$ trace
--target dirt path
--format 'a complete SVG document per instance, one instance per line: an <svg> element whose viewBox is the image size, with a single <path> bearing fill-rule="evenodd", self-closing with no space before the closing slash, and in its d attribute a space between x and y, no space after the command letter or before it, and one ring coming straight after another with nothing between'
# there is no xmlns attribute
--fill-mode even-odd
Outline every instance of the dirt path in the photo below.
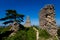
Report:
<svg viewBox="0 0 60 40"><path fill-rule="evenodd" d="M36 40L39 40L39 32L34 26L33 28L36 32Z"/></svg>

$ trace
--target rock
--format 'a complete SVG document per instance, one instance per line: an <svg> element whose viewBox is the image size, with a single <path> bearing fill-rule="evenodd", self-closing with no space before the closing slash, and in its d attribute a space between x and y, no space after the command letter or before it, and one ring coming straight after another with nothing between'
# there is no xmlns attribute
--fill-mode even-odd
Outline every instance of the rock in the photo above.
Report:
<svg viewBox="0 0 60 40"><path fill-rule="evenodd" d="M14 36L15 36L16 33L14 32L10 34L9 37Z"/></svg>
<svg viewBox="0 0 60 40"><path fill-rule="evenodd" d="M17 32L19 29L19 24L16 22L15 21L12 25L11 29L10 30Z"/></svg>

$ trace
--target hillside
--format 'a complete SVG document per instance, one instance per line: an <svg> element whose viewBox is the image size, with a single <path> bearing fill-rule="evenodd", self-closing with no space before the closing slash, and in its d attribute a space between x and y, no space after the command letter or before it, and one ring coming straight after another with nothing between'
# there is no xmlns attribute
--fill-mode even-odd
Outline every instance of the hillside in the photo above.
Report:
<svg viewBox="0 0 60 40"><path fill-rule="evenodd" d="M6 31L8 31L10 27L5 27L7 28L0 28L0 35L2 34L6 34L4 36L0 36L2 38L2 40L36 40L36 31L32 28L34 27L26 28L23 30L21 30L17 31L17 32L14 36L10 37L9 37L8 33L10 33ZM49 39L57 40L56 37L52 38L52 36L45 30L39 29L35 27L39 32L39 40L49 40L47 39L51 40ZM7 36L6 37L6 35L7 35Z"/></svg>

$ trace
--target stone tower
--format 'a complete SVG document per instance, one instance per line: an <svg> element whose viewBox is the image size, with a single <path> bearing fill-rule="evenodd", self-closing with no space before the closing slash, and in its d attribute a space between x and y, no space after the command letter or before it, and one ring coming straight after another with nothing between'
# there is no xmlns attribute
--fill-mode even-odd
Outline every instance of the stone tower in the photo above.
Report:
<svg viewBox="0 0 60 40"><path fill-rule="evenodd" d="M31 17L27 16L26 22L24 26L27 27L31 27L31 23L30 18Z"/></svg>
<svg viewBox="0 0 60 40"><path fill-rule="evenodd" d="M39 24L40 22L40 28L45 29L49 32L49 34L53 35L51 36L56 36L57 34L57 30L55 18L55 11L54 6L49 4L50 5L47 5L43 8L41 10L39 14L39 19L40 17L39 22L40 20Z"/></svg>

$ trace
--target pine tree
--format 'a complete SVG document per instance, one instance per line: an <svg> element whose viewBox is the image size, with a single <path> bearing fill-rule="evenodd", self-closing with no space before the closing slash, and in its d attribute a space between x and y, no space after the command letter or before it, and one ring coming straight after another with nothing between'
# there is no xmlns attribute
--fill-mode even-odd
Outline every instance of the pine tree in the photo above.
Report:
<svg viewBox="0 0 60 40"><path fill-rule="evenodd" d="M9 23L13 23L15 20L18 24L19 23L23 22L23 19L24 15L23 14L19 14L15 11L17 10L6 10L6 16L5 17L0 19L0 21L6 21L2 23L5 24L5 25Z"/></svg>

